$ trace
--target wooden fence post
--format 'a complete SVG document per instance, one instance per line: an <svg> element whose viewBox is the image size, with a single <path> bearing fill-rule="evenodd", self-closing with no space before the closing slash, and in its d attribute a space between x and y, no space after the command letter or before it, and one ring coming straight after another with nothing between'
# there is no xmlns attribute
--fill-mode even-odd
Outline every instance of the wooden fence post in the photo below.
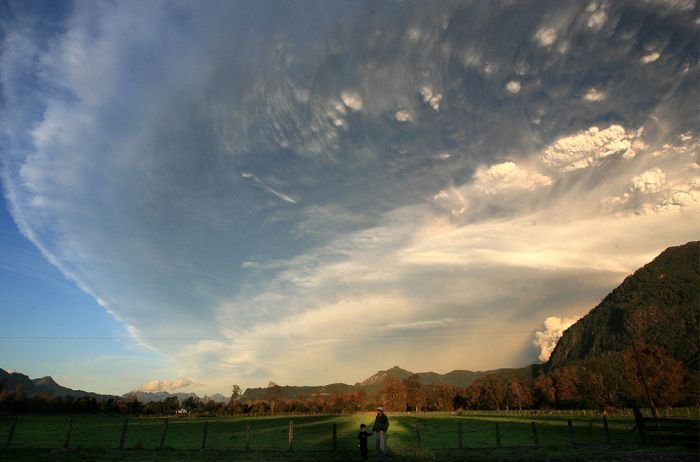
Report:
<svg viewBox="0 0 700 462"><path fill-rule="evenodd" d="M336 422L333 422L332 431L332 450L335 452L337 449L337 426Z"/></svg>
<svg viewBox="0 0 700 462"><path fill-rule="evenodd" d="M571 439L571 444L575 446L576 444L574 431L573 424L571 419L568 419L567 422L568 429Z"/></svg>
<svg viewBox="0 0 700 462"><path fill-rule="evenodd" d="M250 424L246 425L245 440L245 451L249 451L250 447Z"/></svg>
<svg viewBox="0 0 700 462"><path fill-rule="evenodd" d="M160 444L159 449L163 449L166 440L169 422L167 418L164 421L163 428L161 434Z"/></svg>
<svg viewBox="0 0 700 462"><path fill-rule="evenodd" d="M205 449L206 445L207 436L208 430L208 421L205 421L204 424L202 441L201 445L201 449L202 451Z"/></svg>
<svg viewBox="0 0 700 462"><path fill-rule="evenodd" d="M605 415L603 415L603 422L606 439L608 443L611 443L611 438L608 425L607 416Z"/></svg>
<svg viewBox="0 0 700 462"><path fill-rule="evenodd" d="M638 430L641 442L645 445L648 444L648 440L642 414L639 408L635 406L633 409L637 430Z"/></svg>
<svg viewBox="0 0 700 462"><path fill-rule="evenodd" d="M13 422L9 432L5 447L8 448L10 447L12 443L13 435L14 435L18 419L17 417L16 417Z"/></svg>
<svg viewBox="0 0 700 462"><path fill-rule="evenodd" d="M539 440L535 422L532 422L532 431L535 447L539 447Z"/></svg>
<svg viewBox="0 0 700 462"><path fill-rule="evenodd" d="M294 430L294 423L291 419L289 422L288 439L288 449L290 452L293 448Z"/></svg>
<svg viewBox="0 0 700 462"><path fill-rule="evenodd" d="M502 447L501 446L501 441L500 426L499 422L496 422L496 443L498 448Z"/></svg>
<svg viewBox="0 0 700 462"><path fill-rule="evenodd" d="M124 449L127 430L128 424L128 417L126 417L124 421L124 422L120 438L119 447L120 451Z"/></svg>
<svg viewBox="0 0 700 462"><path fill-rule="evenodd" d="M70 441L72 432L73 424L73 417L70 417L67 435L63 447L64 449L68 449L70 445Z"/></svg>
<svg viewBox="0 0 700 462"><path fill-rule="evenodd" d="M462 424L460 421L458 424L458 447L459 449L463 449L463 429Z"/></svg>

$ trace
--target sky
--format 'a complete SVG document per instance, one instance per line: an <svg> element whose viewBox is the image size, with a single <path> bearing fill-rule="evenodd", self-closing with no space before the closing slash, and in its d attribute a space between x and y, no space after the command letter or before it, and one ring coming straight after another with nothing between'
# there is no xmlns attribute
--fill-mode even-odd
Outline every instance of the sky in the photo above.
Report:
<svg viewBox="0 0 700 462"><path fill-rule="evenodd" d="M0 367L36 377L51 375L63 386L119 395L135 389L229 394L232 386L353 384L394 365L414 371L491 370L545 361L563 329L588 312L627 276L666 248L700 238L700 159L699 11L693 0L538 1L147 1L5 1L0 4L0 174L3 204L0 224Z"/></svg>

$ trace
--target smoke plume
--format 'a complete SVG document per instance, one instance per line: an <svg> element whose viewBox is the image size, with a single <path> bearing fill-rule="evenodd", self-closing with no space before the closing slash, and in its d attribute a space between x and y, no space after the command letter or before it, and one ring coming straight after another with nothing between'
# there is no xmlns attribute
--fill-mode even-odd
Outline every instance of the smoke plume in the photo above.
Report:
<svg viewBox="0 0 700 462"><path fill-rule="evenodd" d="M192 380L187 378L181 377L174 380L159 380L155 379L141 385L138 389L138 391L149 392L172 391L190 386L194 384Z"/></svg>
<svg viewBox="0 0 700 462"><path fill-rule="evenodd" d="M538 357L542 362L546 362L549 358L557 343L562 336L564 331L580 319L580 315L573 318L562 318L553 316L545 319L544 323L545 331L536 331L533 344L540 349L540 353Z"/></svg>

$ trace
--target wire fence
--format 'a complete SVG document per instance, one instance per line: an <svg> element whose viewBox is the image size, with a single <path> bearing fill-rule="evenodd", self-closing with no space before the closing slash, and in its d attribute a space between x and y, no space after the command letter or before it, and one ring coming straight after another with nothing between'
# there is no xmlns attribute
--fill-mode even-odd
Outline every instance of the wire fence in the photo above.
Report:
<svg viewBox="0 0 700 462"><path fill-rule="evenodd" d="M183 417L154 418L105 415L28 415L0 418L0 448L65 449L91 448L96 449L166 449L201 450L210 449L248 451L262 450L299 451L351 450L357 448L359 425L364 422L371 430L374 414L355 414L342 416L244 417L201 418ZM562 446L569 445L630 445L640 443L631 409L608 416L589 410L571 412L485 411L453 413L389 414L388 448L443 449ZM700 419L700 408L678 408L668 411L668 417Z"/></svg>

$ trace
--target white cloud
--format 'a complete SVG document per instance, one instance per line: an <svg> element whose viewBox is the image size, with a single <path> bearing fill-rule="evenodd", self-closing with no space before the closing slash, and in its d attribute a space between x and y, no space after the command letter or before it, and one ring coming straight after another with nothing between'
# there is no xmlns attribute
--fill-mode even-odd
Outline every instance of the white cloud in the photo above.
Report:
<svg viewBox="0 0 700 462"><path fill-rule="evenodd" d="M490 76L494 74L498 69L498 67L495 63L487 62L481 69L482 73L486 76Z"/></svg>
<svg viewBox="0 0 700 462"><path fill-rule="evenodd" d="M594 88L590 88L584 95L582 99L587 102L599 102L605 100L607 96L605 92L600 91Z"/></svg>
<svg viewBox="0 0 700 462"><path fill-rule="evenodd" d="M642 173L631 179L630 189L644 193L652 193L661 191L665 187L666 179L666 174L659 168L653 168Z"/></svg>
<svg viewBox="0 0 700 462"><path fill-rule="evenodd" d="M357 92L349 90L344 90L341 94L341 98L343 102L346 106L354 111L358 111L362 109L363 103L361 96Z"/></svg>
<svg viewBox="0 0 700 462"><path fill-rule="evenodd" d="M538 357L540 361L545 362L548 360L556 345L561 338L565 330L572 326L581 317L577 316L572 318L563 318L552 316L545 319L544 324L544 330L535 332L535 338L532 343L541 351Z"/></svg>
<svg viewBox="0 0 700 462"><path fill-rule="evenodd" d="M391 331L422 331L431 330L437 328L442 328L464 323L464 320L460 320L452 318L447 318L443 319L422 320L411 322L401 322L389 324L385 328Z"/></svg>
<svg viewBox="0 0 700 462"><path fill-rule="evenodd" d="M546 186L550 186L552 182L550 178L537 172L522 168L513 162L505 162L503 163L494 165L487 168L481 167L474 173L475 187L480 191L487 194L495 194L513 191L523 191L532 190Z"/></svg>
<svg viewBox="0 0 700 462"><path fill-rule="evenodd" d="M514 80L507 82L506 89L507 91L512 94L516 94L520 92L521 90L521 82Z"/></svg>
<svg viewBox="0 0 700 462"><path fill-rule="evenodd" d="M190 379L185 377L180 377L174 380L162 380L154 379L139 386L137 391L150 392L173 391L197 385Z"/></svg>
<svg viewBox="0 0 700 462"><path fill-rule="evenodd" d="M551 46L557 39L558 32L555 28L549 27L543 27L537 31L534 37L535 40L540 46L547 47Z"/></svg>
<svg viewBox="0 0 700 462"><path fill-rule="evenodd" d="M640 160L640 167L636 174L626 178L622 177L618 187L610 189L611 194L601 199L601 205L607 211L618 214L628 213L658 215L687 210L691 215L693 209L700 204L700 167L692 160L697 153L699 144L693 137L679 136L679 143L667 143L658 151L651 151L647 157Z"/></svg>
<svg viewBox="0 0 700 462"><path fill-rule="evenodd" d="M420 92L423 102L430 105L436 112L439 111L440 105L443 95L439 93L435 93L431 86L423 86L420 88Z"/></svg>
<svg viewBox="0 0 700 462"><path fill-rule="evenodd" d="M600 7L591 14L587 22L587 27L595 31L599 30L603 27L606 22L608 18L606 11L601 7Z"/></svg>
<svg viewBox="0 0 700 462"><path fill-rule="evenodd" d="M401 110L396 111L394 115L396 120L400 122L412 122L413 120L413 116L410 111L403 109L399 109Z"/></svg>
<svg viewBox="0 0 700 462"><path fill-rule="evenodd" d="M571 171L589 167L594 165L602 159L615 155L620 155L624 158L634 157L636 153L632 148L632 144L635 139L635 132L629 133L621 125L612 125L602 130L595 126L571 136L560 138L551 145L547 147L541 156L541 160L550 167L559 169L563 171Z"/></svg>
<svg viewBox="0 0 700 462"><path fill-rule="evenodd" d="M652 63L658 60L661 56L661 54L657 51L651 51L640 59L640 60L643 64L647 64Z"/></svg>
<svg viewBox="0 0 700 462"><path fill-rule="evenodd" d="M242 172L240 177L247 179L251 179L256 184L260 186L269 192L285 202L293 204L297 204L296 200L284 193L278 191L268 185L259 178L253 174L249 172Z"/></svg>

